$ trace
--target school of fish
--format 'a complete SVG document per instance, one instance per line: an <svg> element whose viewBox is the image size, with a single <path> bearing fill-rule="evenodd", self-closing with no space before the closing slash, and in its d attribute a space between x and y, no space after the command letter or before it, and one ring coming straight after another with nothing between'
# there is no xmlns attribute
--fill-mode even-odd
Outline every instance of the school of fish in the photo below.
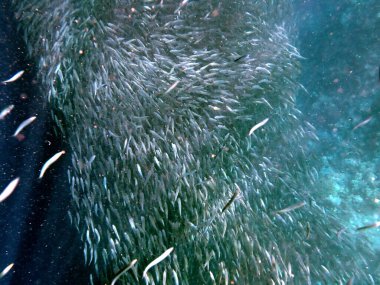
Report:
<svg viewBox="0 0 380 285"><path fill-rule="evenodd" d="M66 154L72 161L68 173L73 204L67 215L83 240L83 258L92 271L88 281L93 284L212 284L342 284L354 279L366 284L375 284L366 258L356 252L371 254L365 243L343 234L338 240L335 232L341 227L334 217L328 216L312 195L312 189L318 177L308 153L307 142L315 138L315 132L295 106L295 95L300 87L297 81L301 57L291 39L292 27L283 23L284 17L291 12L288 1L251 0L180 1L176 0L146 1L132 1L12 0L29 54L38 62L39 78L50 105L55 123L70 147ZM44 163L40 175L41 179L47 168L66 152L62 151ZM30 118L17 129L15 135L35 119ZM11 82L23 74L18 73L3 83Z"/></svg>

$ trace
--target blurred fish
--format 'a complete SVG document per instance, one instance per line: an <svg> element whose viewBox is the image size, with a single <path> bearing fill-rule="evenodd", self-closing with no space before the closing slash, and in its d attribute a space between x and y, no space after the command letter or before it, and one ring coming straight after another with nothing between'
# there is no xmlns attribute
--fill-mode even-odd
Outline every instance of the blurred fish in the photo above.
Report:
<svg viewBox="0 0 380 285"><path fill-rule="evenodd" d="M257 66L255 70L259 72L265 73L269 75L272 73L266 68L262 67L259 66L258 68Z"/></svg>
<svg viewBox="0 0 380 285"><path fill-rule="evenodd" d="M236 62L237 62L242 59L246 57L248 55L244 55L240 56L233 61Z"/></svg>
<svg viewBox="0 0 380 285"><path fill-rule="evenodd" d="M14 107L14 105L10 105L8 106L4 109L1 111L0 116L0 120L3 120L6 116L10 114Z"/></svg>
<svg viewBox="0 0 380 285"><path fill-rule="evenodd" d="M174 13L177 14L179 11L180 13L181 8L185 6L190 1L188 0L185 0L181 1L181 2L179 6L175 11Z"/></svg>
<svg viewBox="0 0 380 285"><path fill-rule="evenodd" d="M163 273L163 277L162 282L163 285L166 285L167 275L166 268Z"/></svg>
<svg viewBox="0 0 380 285"><path fill-rule="evenodd" d="M14 134L12 135L15 137L27 126L33 122L36 118L36 116L33 116L29 118L22 122L16 130Z"/></svg>
<svg viewBox="0 0 380 285"><path fill-rule="evenodd" d="M341 235L346 229L347 228L341 228L343 229L339 229L336 234L338 239L339 239Z"/></svg>
<svg viewBox="0 0 380 285"><path fill-rule="evenodd" d="M355 126L353 129L354 130L363 126L370 122L372 120L372 116L369 117Z"/></svg>
<svg viewBox="0 0 380 285"><path fill-rule="evenodd" d="M10 196L17 186L19 182L19 177L17 177L8 184L8 185L3 191L0 195L0 203L2 202Z"/></svg>
<svg viewBox="0 0 380 285"><path fill-rule="evenodd" d="M311 223L307 222L306 229L306 239L309 239L311 234L311 229L310 224Z"/></svg>
<svg viewBox="0 0 380 285"><path fill-rule="evenodd" d="M213 284L216 284L214 275L213 274L211 271L209 271L210 277L213 282Z"/></svg>
<svg viewBox="0 0 380 285"><path fill-rule="evenodd" d="M373 228L379 227L380 225L380 221L369 225L367 225L363 226L356 229L356 231L361 231Z"/></svg>
<svg viewBox="0 0 380 285"><path fill-rule="evenodd" d="M18 72L10 78L4 81L1 82L4 84L5 84L13 82L17 80L24 74L24 70L22 70Z"/></svg>
<svg viewBox="0 0 380 285"><path fill-rule="evenodd" d="M267 118L265 119L252 127L249 132L248 135L249 136L256 130L264 125L268 122L269 118Z"/></svg>
<svg viewBox="0 0 380 285"><path fill-rule="evenodd" d="M55 162L64 154L65 154L65 151L62 151L57 153L45 162L45 163L41 169L39 177L39 179L43 178L44 175L47 169Z"/></svg>
<svg viewBox="0 0 380 285"><path fill-rule="evenodd" d="M354 277L353 275L347 282L346 285L353 285Z"/></svg>
<svg viewBox="0 0 380 285"><path fill-rule="evenodd" d="M111 285L114 285L116 282L122 275L133 267L137 261L137 259L135 259L131 261L126 267L127 268L122 269L113 279L111 283Z"/></svg>
<svg viewBox="0 0 380 285"><path fill-rule="evenodd" d="M171 252L173 251L174 247L172 247L168 249L162 254L157 258L150 263L149 262L148 266L144 269L142 277L146 279L147 279L147 273L149 269L156 265L170 255Z"/></svg>
<svg viewBox="0 0 380 285"><path fill-rule="evenodd" d="M174 83L166 90L164 94L168 94L170 92L177 86L180 81L179 80Z"/></svg>
<svg viewBox="0 0 380 285"><path fill-rule="evenodd" d="M0 279L4 277L12 268L14 265L14 263L12 263L8 265L0 274Z"/></svg>
<svg viewBox="0 0 380 285"><path fill-rule="evenodd" d="M302 207L306 205L306 203L307 202L303 201L299 203L298 203L283 209L275 212L275 214L281 214L289 212Z"/></svg>
<svg viewBox="0 0 380 285"><path fill-rule="evenodd" d="M177 274L175 270L174 269L172 270L174 282L175 285L179 285L179 279Z"/></svg>
<svg viewBox="0 0 380 285"><path fill-rule="evenodd" d="M229 208L234 201L240 193L240 188L238 187L236 191L234 193L230 199L225 205L222 209L221 213L222 213Z"/></svg>

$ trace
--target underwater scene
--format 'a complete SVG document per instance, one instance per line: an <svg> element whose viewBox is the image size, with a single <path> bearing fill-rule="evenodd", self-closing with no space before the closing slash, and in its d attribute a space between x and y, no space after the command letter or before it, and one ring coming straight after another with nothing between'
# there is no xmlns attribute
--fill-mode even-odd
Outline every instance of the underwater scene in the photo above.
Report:
<svg viewBox="0 0 380 285"><path fill-rule="evenodd" d="M339 0L335 1L301 0L5 0L0 3L0 216L0 285L30 284L111 285L133 284L202 285L343 285L380 284L380 0Z"/></svg>

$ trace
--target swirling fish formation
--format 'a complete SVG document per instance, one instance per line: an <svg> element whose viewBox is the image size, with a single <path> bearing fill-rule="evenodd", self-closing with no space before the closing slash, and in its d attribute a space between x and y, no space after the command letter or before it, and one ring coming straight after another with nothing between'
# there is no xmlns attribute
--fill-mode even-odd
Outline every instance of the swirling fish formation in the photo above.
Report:
<svg viewBox="0 0 380 285"><path fill-rule="evenodd" d="M286 1L242 0L198 1L115 1L87 0L15 1L16 16L21 24L30 55L38 60L40 78L58 128L71 147L72 165L68 172L73 200L69 216L82 238L85 262L94 269L89 281L109 283L117 276L119 284L218 284L307 284L345 282L353 276L371 284L373 277L365 270L366 259L351 255L355 251L366 252L365 245L354 243L346 234L339 240L334 237L339 224L312 200L313 185L317 178L308 156L307 141L315 138L314 129L303 120L295 105L295 95L299 87L297 80L301 56L290 40L291 28L283 24L284 16L292 13Z"/></svg>

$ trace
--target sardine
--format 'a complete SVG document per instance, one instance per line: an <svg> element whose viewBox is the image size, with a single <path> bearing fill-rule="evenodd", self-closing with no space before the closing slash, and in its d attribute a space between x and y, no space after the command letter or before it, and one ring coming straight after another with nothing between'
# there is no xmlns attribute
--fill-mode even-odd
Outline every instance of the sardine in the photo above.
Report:
<svg viewBox="0 0 380 285"><path fill-rule="evenodd" d="M174 83L166 90L164 94L168 94L170 92L177 86L180 81L179 80Z"/></svg>
<svg viewBox="0 0 380 285"><path fill-rule="evenodd" d="M6 268L5 266L5 268L0 274L0 279L4 277L12 268L14 265L14 263L9 264Z"/></svg>
<svg viewBox="0 0 380 285"><path fill-rule="evenodd" d="M13 82L17 80L24 74L24 70L22 70L18 72L10 78L4 81L1 82L4 84L5 84Z"/></svg>
<svg viewBox="0 0 380 285"><path fill-rule="evenodd" d="M179 279L177 274L175 270L172 270L173 274L174 283L175 285L179 285Z"/></svg>
<svg viewBox="0 0 380 285"><path fill-rule="evenodd" d="M368 123L372 120L372 116L369 117L363 121L357 124L353 129L353 130L357 130L356 129L361 127L367 124Z"/></svg>
<svg viewBox="0 0 380 285"><path fill-rule="evenodd" d="M306 205L306 203L307 202L303 201L299 203L298 203L283 209L275 212L275 214L283 214L294 210L302 207Z"/></svg>
<svg viewBox="0 0 380 285"><path fill-rule="evenodd" d="M248 135L249 136L256 130L264 125L268 122L269 118L267 118L265 119L252 127L249 132Z"/></svg>
<svg viewBox="0 0 380 285"><path fill-rule="evenodd" d="M380 221L369 225L367 225L363 226L356 229L356 231L361 231L373 228L379 227L380 225Z"/></svg>
<svg viewBox="0 0 380 285"><path fill-rule="evenodd" d="M36 116L33 116L29 118L22 122L16 130L14 134L12 135L15 137L27 126L33 122L36 118Z"/></svg>
<svg viewBox="0 0 380 285"><path fill-rule="evenodd" d="M43 178L44 175L47 169L55 162L64 154L65 154L65 151L62 151L57 153L45 162L45 163L41 169L39 177L39 179Z"/></svg>
<svg viewBox="0 0 380 285"><path fill-rule="evenodd" d="M111 285L114 285L116 282L122 275L133 267L137 261L137 259L132 260L124 269L123 269L118 273L116 275L113 279L111 283Z"/></svg>
<svg viewBox="0 0 380 285"><path fill-rule="evenodd" d="M9 105L9 106L2 110L0 114L0 120L3 120L6 116L10 114L11 110L12 111L14 107L14 105Z"/></svg>
<svg viewBox="0 0 380 285"><path fill-rule="evenodd" d="M240 188L238 187L236 191L234 193L230 199L225 205L222 209L221 213L222 213L229 208L234 201L240 193Z"/></svg>
<svg viewBox="0 0 380 285"><path fill-rule="evenodd" d="M3 191L0 195L0 203L2 202L10 196L13 192L17 186L19 182L19 177L17 177L8 184L8 185Z"/></svg>
<svg viewBox="0 0 380 285"><path fill-rule="evenodd" d="M147 265L148 266L144 269L142 277L146 279L147 279L147 274L148 270L159 263L167 257L169 256L172 251L173 251L174 247L172 247L168 249L162 254L157 258Z"/></svg>

